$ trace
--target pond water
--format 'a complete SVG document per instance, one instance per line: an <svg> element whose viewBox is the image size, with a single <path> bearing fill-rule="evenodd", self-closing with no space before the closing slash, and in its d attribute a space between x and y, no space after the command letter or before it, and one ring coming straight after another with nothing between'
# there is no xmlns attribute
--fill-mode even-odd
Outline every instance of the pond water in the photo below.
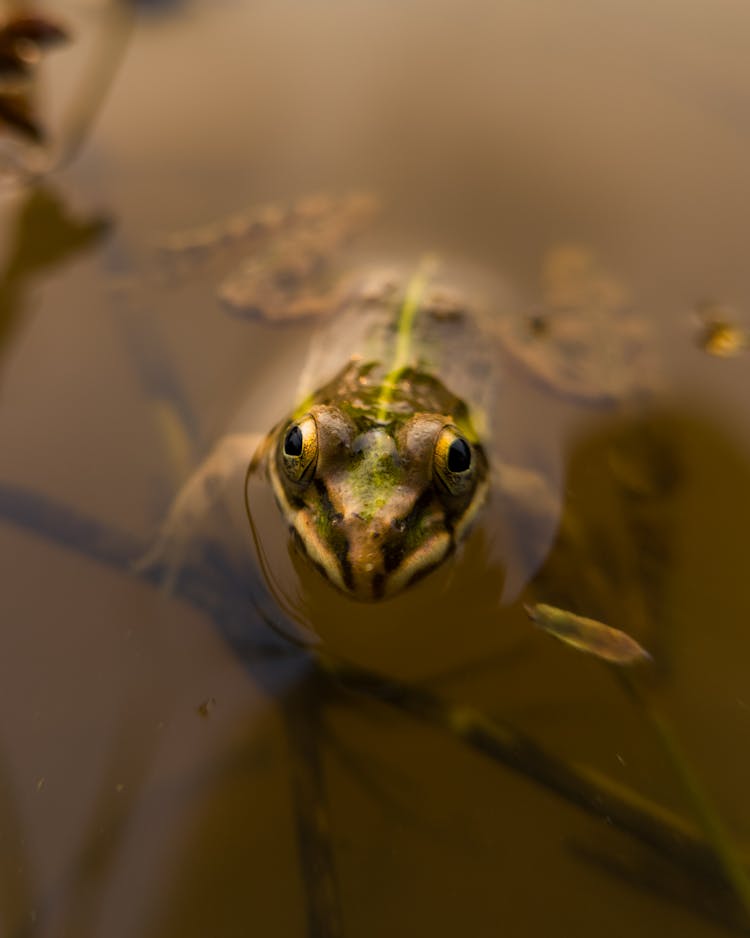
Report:
<svg viewBox="0 0 750 938"><path fill-rule="evenodd" d="M700 348L697 308L711 302L740 327L749 328L750 11L741 3L534 2L220 0L122 5L70 0L54 8L75 39L46 57L39 72L38 106L53 147L64 151L81 123L81 146L33 187L8 174L2 193L0 308L0 930L4 936L165 936L454 934L711 935L748 929L750 726L750 594L747 571L750 512L750 351L720 358ZM147 253L159 238L262 203L290 204L310 193L376 192L382 213L356 250L414 265L428 251L482 283L505 283L521 314L540 303L543 259L560 244L583 245L624 289L648 332L654 393L607 408L569 400L518 372L519 392L503 405L536 461L551 460L564 484L560 532L501 605L503 560L487 524L479 525L457 558L393 601L368 607L336 596L322 579L301 569L298 602L326 652L352 664L352 673L321 674L243 601L243 584L207 601L199 579L187 602L131 569L189 469L219 437L248 393L263 432L293 405L297 376L315 325L277 327L224 314L211 265L178 282L151 275ZM607 667L532 629L523 606L531 602L554 602L630 631L655 657L636 690ZM193 442L170 446L163 405L177 390ZM694 833L671 836L682 818Z"/></svg>

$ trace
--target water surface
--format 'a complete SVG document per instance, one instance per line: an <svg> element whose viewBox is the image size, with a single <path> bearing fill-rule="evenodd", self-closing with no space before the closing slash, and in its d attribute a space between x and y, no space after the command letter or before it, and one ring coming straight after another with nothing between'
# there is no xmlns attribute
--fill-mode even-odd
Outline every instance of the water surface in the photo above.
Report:
<svg viewBox="0 0 750 938"><path fill-rule="evenodd" d="M49 243L62 215L77 246L3 281L0 332L0 483L44 496L146 543L179 483L153 402L178 387L192 417L197 459L219 434L248 392L276 420L311 329L284 331L223 316L209 276L175 287L145 283L143 259L155 237L256 203L293 200L311 191L376 191L384 209L363 250L415 262L425 250L507 284L521 311L538 302L541 258L559 242L585 243L622 282L653 329L660 390L647 406L610 412L568 404L529 386L517 419L557 454L565 477L566 513L583 533L575 548L562 536L525 592L501 608L497 559L480 528L458 561L387 607L355 607L309 577L303 601L330 650L508 722L567 763L587 766L689 818L693 809L649 720L606 669L531 629L522 602L556 600L635 632L657 657L654 698L740 853L750 837L747 539L749 520L748 358L715 359L698 348L693 310L707 297L750 318L747 258L750 65L745 49L750 13L740 3L450 2L197 2L142 8L109 93L76 159L44 181L36 196L8 182L3 198L0 243L6 274L27 212L37 209L31 240ZM740 916L726 888L657 854L434 725L360 694L323 694L300 655L288 652L248 608L220 628L206 612L45 536L28 523L1 523L0 790L2 933L9 935L168 935L451 934L714 935L736 926ZM43 64L40 104L55 141L65 134L71 101L95 77L91 57L110 29L105 5L70 3L57 11L73 25L78 41ZM304 827L312 809L322 811L324 856L311 855Z"/></svg>

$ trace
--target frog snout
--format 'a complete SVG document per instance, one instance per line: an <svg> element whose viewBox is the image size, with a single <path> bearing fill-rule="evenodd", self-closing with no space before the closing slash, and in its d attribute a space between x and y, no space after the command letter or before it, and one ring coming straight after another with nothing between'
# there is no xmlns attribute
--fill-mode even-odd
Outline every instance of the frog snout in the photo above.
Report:
<svg viewBox="0 0 750 938"><path fill-rule="evenodd" d="M387 570L386 556L391 544L390 536L392 530L388 522L375 518L368 518L356 511L343 518L342 526L347 546L346 555L351 591L357 598L368 600L380 598L383 594Z"/></svg>
<svg viewBox="0 0 750 938"><path fill-rule="evenodd" d="M361 513L353 512L343 518L341 522L347 545L346 555L347 579L351 591L358 599L369 600L378 599L397 591L400 587L393 575L408 558L407 528L401 519L395 519L389 515L367 517Z"/></svg>

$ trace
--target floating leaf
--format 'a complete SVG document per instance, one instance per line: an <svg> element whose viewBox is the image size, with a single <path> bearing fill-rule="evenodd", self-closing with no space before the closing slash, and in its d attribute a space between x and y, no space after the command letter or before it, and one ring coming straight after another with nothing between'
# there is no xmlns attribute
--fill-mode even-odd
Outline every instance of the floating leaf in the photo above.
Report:
<svg viewBox="0 0 750 938"><path fill-rule="evenodd" d="M526 607L526 611L536 625L565 643L581 651L594 655L600 659L621 665L629 665L645 660L650 660L651 656L639 643L622 631L596 621L544 603Z"/></svg>

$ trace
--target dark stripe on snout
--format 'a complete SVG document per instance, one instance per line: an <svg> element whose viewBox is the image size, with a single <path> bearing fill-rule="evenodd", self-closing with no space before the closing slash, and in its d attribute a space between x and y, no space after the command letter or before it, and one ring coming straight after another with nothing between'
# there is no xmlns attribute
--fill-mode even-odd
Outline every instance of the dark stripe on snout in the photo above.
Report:
<svg viewBox="0 0 750 938"><path fill-rule="evenodd" d="M375 600L382 598L384 594L386 580L385 575L381 573L377 573L373 578L372 584L373 596Z"/></svg>
<svg viewBox="0 0 750 938"><path fill-rule="evenodd" d="M341 573L342 579L348 589L353 590L354 586L353 572L349 556L350 546L347 538L343 530L335 526L336 520L342 517L336 512L330 498L325 484L321 479L317 478L314 483L316 491L321 503L320 508L321 515L329 519L332 526L329 542L337 559Z"/></svg>
<svg viewBox="0 0 750 938"><path fill-rule="evenodd" d="M382 551L384 560L384 569L386 573L390 573L397 569L403 560L406 550L404 539L400 533L415 529L418 525L422 516L433 504L435 500L434 493L428 489L421 494L407 515L393 522L393 526L399 534L385 541ZM444 523L452 538L452 529L443 511Z"/></svg>

